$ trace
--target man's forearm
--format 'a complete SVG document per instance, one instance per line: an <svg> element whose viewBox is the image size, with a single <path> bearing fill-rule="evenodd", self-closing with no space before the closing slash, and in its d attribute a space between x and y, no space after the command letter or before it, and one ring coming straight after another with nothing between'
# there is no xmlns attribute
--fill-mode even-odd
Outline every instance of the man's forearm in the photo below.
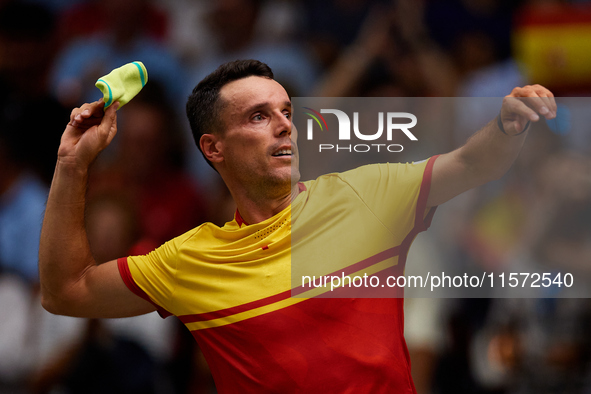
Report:
<svg viewBox="0 0 591 394"><path fill-rule="evenodd" d="M523 146L525 140L529 130L517 135L509 135L502 132L499 127L495 118L479 131L469 138L465 145L458 149L457 153L461 161L466 167L475 184L483 184L489 181L498 179L504 175L510 168L516 159Z"/></svg>
<svg viewBox="0 0 591 394"><path fill-rule="evenodd" d="M72 163L65 163L58 160L49 195L41 234L39 256L39 265L41 288L44 305L51 310L51 303L67 297L68 288L83 276L88 267L93 266L95 262L91 254L84 223L85 201L88 169L77 166Z"/></svg>

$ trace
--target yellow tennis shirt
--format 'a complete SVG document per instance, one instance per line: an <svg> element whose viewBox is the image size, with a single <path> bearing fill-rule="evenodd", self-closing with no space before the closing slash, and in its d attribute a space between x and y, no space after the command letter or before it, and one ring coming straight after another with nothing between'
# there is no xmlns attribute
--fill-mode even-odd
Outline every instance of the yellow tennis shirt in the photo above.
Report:
<svg viewBox="0 0 591 394"><path fill-rule="evenodd" d="M334 289L315 286L318 278L329 276L352 276L375 275L385 282L385 275L402 275L407 252L415 236L429 226L435 208L426 208L434 157L426 161L408 164L375 164L342 173L331 174L300 184L300 193L288 208L261 223L248 224L238 215L222 227L206 223L166 243L148 255L123 258L118 260L121 276L130 290L153 303L162 315L176 315L194 335L207 359L219 393L256 392L345 393L415 393L410 372L410 362L403 334L403 302L401 289L344 286ZM313 284L307 277L317 279Z"/></svg>

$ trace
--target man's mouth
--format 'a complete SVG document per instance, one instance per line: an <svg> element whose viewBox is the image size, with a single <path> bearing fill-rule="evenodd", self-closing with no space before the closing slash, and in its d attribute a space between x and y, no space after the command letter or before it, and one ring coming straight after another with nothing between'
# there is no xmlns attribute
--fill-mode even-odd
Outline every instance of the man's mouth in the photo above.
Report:
<svg viewBox="0 0 591 394"><path fill-rule="evenodd" d="M292 150L290 149L283 149L278 151L271 155L275 157L286 156L291 156L292 154Z"/></svg>

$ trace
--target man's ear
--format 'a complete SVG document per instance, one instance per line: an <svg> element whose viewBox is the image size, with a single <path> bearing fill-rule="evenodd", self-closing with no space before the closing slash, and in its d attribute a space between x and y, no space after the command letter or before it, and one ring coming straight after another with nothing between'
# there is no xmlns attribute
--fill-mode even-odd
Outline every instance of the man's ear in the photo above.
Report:
<svg viewBox="0 0 591 394"><path fill-rule="evenodd" d="M202 151L204 155L210 162L214 163L218 163L223 161L223 155L220 148L221 146L221 142L217 135L211 134L203 134L200 139L200 146Z"/></svg>

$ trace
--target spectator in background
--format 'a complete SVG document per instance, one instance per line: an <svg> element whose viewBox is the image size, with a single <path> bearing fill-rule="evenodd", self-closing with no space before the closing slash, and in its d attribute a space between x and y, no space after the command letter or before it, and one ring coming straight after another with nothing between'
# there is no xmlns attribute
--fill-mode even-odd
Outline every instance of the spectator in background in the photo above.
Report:
<svg viewBox="0 0 591 394"><path fill-rule="evenodd" d="M0 102L0 116L4 125L3 135L12 141L12 160L17 160L38 174L44 182L49 183L53 174L55 155L55 150L59 144L60 136L52 126L42 130L33 126L29 117L33 110L36 118L43 119L52 125L61 123L68 118L69 111L62 107L48 95L47 80L55 46L55 23L53 14L43 7L44 6L11 1L0 7L0 87L2 94ZM24 145L25 141L36 141L32 144Z"/></svg>
<svg viewBox="0 0 591 394"><path fill-rule="evenodd" d="M55 122L61 123L68 118L68 112L47 96L47 74L53 58L54 40L54 17L44 6L13 1L0 4L0 124L0 313L2 317L0 325L0 393L25 393L25 388L35 370L52 356L54 351L76 337L76 319L66 319L48 314L40 307L38 291L38 258L40 230L48 191L47 183L51 180L55 159L55 150L59 143L60 135L55 133ZM47 128L39 129L35 123L34 117L48 123Z"/></svg>
<svg viewBox="0 0 591 394"><path fill-rule="evenodd" d="M48 191L47 185L43 183L34 171L30 154L30 141L36 139L35 125L30 122L29 115L35 111L44 115L47 108L37 108L35 103L7 102L11 96L10 89L0 89L7 94L0 98L0 270L16 274L32 285L36 285L38 281L38 261L39 239L44 209ZM44 119L51 123L56 117L50 116ZM37 147L34 152L45 147ZM63 121L59 116L57 122Z"/></svg>
<svg viewBox="0 0 591 394"><path fill-rule="evenodd" d="M590 344L588 334L591 327L591 304L588 299L575 298L569 288L556 282L556 274L568 272L580 283L590 278L588 263L591 259L591 184L579 181L591 172L591 161L586 157L560 154L550 158L547 165L539 167L537 179L539 196L529 210L536 210L528 217L539 226L532 247L513 257L508 266L507 272L528 272L551 273L552 287L542 286L537 289L536 298L493 299L487 322L475 340L472 361L477 376L483 385L495 388L503 388L506 393L583 393L589 389L588 373L591 359ZM510 296L520 297L522 289L518 287L510 290ZM562 275L559 280L568 280ZM530 298L533 289L528 289Z"/></svg>
<svg viewBox="0 0 591 394"><path fill-rule="evenodd" d="M444 0L440 1L426 2L424 19L431 36L445 51L451 54L455 60L459 73L463 75L491 64L496 60L507 59L511 54L511 25L512 13L518 2L482 0Z"/></svg>
<svg viewBox="0 0 591 394"><path fill-rule="evenodd" d="M80 101L99 98L100 94L94 85L97 79L114 69L132 61L141 60L148 70L150 81L158 80L165 88L161 101L171 103L176 111L181 111L187 94L185 71L174 55L156 40L146 34L147 20L141 17L145 12L149 0L120 1L116 0L104 0L100 3L104 13L105 28L91 36L72 41L64 47L56 60L51 79L51 89L60 102L69 105L77 105Z"/></svg>
<svg viewBox="0 0 591 394"><path fill-rule="evenodd" d="M60 22L60 41L66 42L83 37L88 37L99 34L107 34L116 25L123 22L113 22L108 19L114 16L120 18L134 18L126 21L133 30L138 24L143 26L142 35L161 43L166 40L168 33L168 14L154 5L152 1L134 0L129 0L116 3L96 0L86 0L69 6L62 11Z"/></svg>
<svg viewBox="0 0 591 394"><path fill-rule="evenodd" d="M420 3L407 0L401 0L392 5L375 4L366 17L353 42L345 48L318 83L314 95L318 96L333 97L349 96L398 97L452 96L456 85L455 75L452 63L429 36L423 21L423 9Z"/></svg>
<svg viewBox="0 0 591 394"><path fill-rule="evenodd" d="M404 308L405 312L404 327L405 337L412 363L412 374L416 389L418 394L427 394L436 392L434 385L435 371L445 345L446 332L441 328L445 327L445 318L450 300L445 298L415 298L412 287L405 290ZM434 237L429 233L421 233L414 241L414 247L409 252L405 271L405 275L409 276L422 273L428 266L431 270L435 267L442 268L443 260L441 249L437 246Z"/></svg>
<svg viewBox="0 0 591 394"><path fill-rule="evenodd" d="M8 2L4 5L0 4L0 78L12 88L12 93L21 97L36 98L46 95L47 89L47 79L56 50L55 17L48 9L41 5L30 4L14 0Z"/></svg>
<svg viewBox="0 0 591 394"><path fill-rule="evenodd" d="M80 4L88 2L90 0L26 0L27 2L36 4L40 4L50 9L55 12L62 12L68 8L72 7L75 4Z"/></svg>
<svg viewBox="0 0 591 394"><path fill-rule="evenodd" d="M19 145L14 141L15 135L22 132L18 129L9 129L4 122L0 127L0 269L16 274L34 286L38 281L38 260L39 238L44 209L48 191L47 187L32 173L26 169L19 157Z"/></svg>
<svg viewBox="0 0 591 394"><path fill-rule="evenodd" d="M86 216L86 225L92 254L98 262L105 262L111 260L122 253L127 253L139 239L139 226L137 212L138 206L127 200L124 189L119 190L114 190L109 193L95 195L89 203ZM147 247L145 253L150 252ZM140 246L135 248L143 248Z"/></svg>
<svg viewBox="0 0 591 394"><path fill-rule="evenodd" d="M263 5L263 0L221 0L216 1L210 12L208 19L214 38L215 46L209 53L205 53L196 66L196 71L192 77L192 81L199 81L220 64L238 59L258 59L268 64L274 71L277 80L284 85L292 96L304 96L310 93L316 76L316 65L306 49L293 40L284 40L277 42L270 37L257 35L257 28Z"/></svg>
<svg viewBox="0 0 591 394"><path fill-rule="evenodd" d="M330 68L344 50L356 41L358 32L366 22L371 9L383 2L374 0L349 0L345 1L333 0L303 0L302 4L306 11L304 17L304 25L306 26L305 37L307 44L311 47L323 70Z"/></svg>
<svg viewBox="0 0 591 394"><path fill-rule="evenodd" d="M41 225L48 189L27 167L26 163L21 156L27 136L25 127L19 127L24 120L21 116L15 120L7 115L16 113L6 111L10 107L0 99L0 179L0 313L2 317L0 325L0 392L18 392L34 368L35 358L40 353L33 352L30 333L31 318L37 315L35 311L40 311L39 300L36 296L38 285L38 256Z"/></svg>

